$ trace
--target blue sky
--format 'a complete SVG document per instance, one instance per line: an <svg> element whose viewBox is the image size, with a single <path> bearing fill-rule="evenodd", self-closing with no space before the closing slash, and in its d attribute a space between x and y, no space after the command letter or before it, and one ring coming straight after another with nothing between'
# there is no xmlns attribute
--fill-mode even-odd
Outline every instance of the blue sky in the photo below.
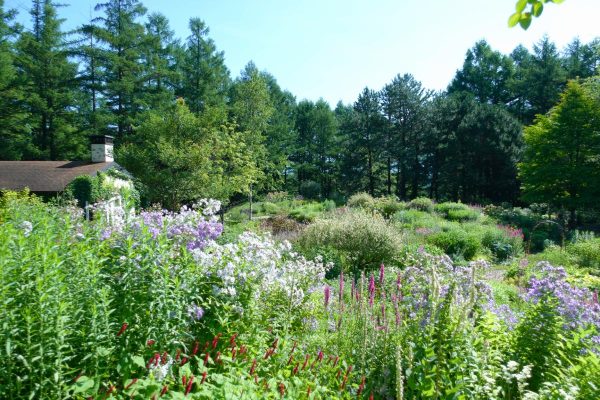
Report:
<svg viewBox="0 0 600 400"><path fill-rule="evenodd" d="M514 8L515 0L295 0L144 0L144 5L152 12L156 11L165 14L179 37L184 38L188 35L187 24L190 17L200 17L209 25L211 36L220 50L224 50L227 64L234 78L249 60L253 60L258 67L268 71L275 76L282 88L290 90L299 100L305 98L315 100L322 97L333 106L339 101L353 102L364 87L379 89L398 74L411 73L429 89L444 89L463 62L465 53L477 40L486 39L495 49L508 53L520 43L529 48L546 33L561 49L576 36L586 42L600 35L600 0L567 0L562 5L549 4L540 19L535 20L528 31L507 28L507 20ZM65 0L70 6L58 11L66 19L65 28L73 28L89 17L97 0ZM29 24L29 0L5 0L6 8L17 8L21 15L19 20Z"/></svg>

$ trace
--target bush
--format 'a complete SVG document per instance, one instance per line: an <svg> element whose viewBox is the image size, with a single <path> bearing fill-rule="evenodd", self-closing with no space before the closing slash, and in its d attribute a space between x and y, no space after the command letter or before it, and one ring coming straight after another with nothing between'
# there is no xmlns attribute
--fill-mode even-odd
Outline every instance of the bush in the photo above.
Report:
<svg viewBox="0 0 600 400"><path fill-rule="evenodd" d="M591 269L600 274L600 238L587 241L580 241L574 244L567 246L566 251L574 257L578 266Z"/></svg>
<svg viewBox="0 0 600 400"><path fill-rule="evenodd" d="M481 245L476 235L467 233L461 229L451 229L451 230L435 233L428 236L427 239L428 243L432 244L442 249L448 255L455 259L463 258L467 261L473 259L476 254L481 250Z"/></svg>
<svg viewBox="0 0 600 400"><path fill-rule="evenodd" d="M424 197L419 197L421 198L416 198L412 200L408 203L408 208L426 212L431 214L434 210L434 206L433 201L429 199Z"/></svg>
<svg viewBox="0 0 600 400"><path fill-rule="evenodd" d="M375 201L373 197L369 194L365 192L361 192L355 194L350 197L346 205L351 208L359 208L371 210L374 206Z"/></svg>
<svg viewBox="0 0 600 400"><path fill-rule="evenodd" d="M282 212L281 208L276 204L269 202L264 202L261 204L261 208L264 213L268 215L274 215L278 214Z"/></svg>
<svg viewBox="0 0 600 400"><path fill-rule="evenodd" d="M491 251L497 261L504 261L519 256L523 251L523 241L521 232L510 227L499 226L501 227L492 226L494 227L489 227L482 233L481 242L483 246Z"/></svg>
<svg viewBox="0 0 600 400"><path fill-rule="evenodd" d="M376 211L381 214L384 218L389 219L396 213L404 209L406 204L400 202L394 197L381 197L374 200L373 206Z"/></svg>
<svg viewBox="0 0 600 400"><path fill-rule="evenodd" d="M332 200L325 200L323 203L323 210L328 212L336 209L336 203Z"/></svg>
<svg viewBox="0 0 600 400"><path fill-rule="evenodd" d="M314 251L319 252L323 248L333 248L343 257L346 269L350 269L354 271L378 268L381 263L394 264L398 259L402 246L400 235L379 216L369 215L361 211L349 211L351 212L340 213L331 218L318 220L313 224L307 227L300 236L298 242L303 251Z"/></svg>

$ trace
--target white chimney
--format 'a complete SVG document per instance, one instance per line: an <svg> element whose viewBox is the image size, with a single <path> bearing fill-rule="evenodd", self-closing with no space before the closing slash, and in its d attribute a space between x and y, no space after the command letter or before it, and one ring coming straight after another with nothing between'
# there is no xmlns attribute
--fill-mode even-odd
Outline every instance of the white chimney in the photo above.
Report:
<svg viewBox="0 0 600 400"><path fill-rule="evenodd" d="M91 136L91 140L92 162L97 163L112 162L114 161L113 154L113 136L97 135L95 136Z"/></svg>

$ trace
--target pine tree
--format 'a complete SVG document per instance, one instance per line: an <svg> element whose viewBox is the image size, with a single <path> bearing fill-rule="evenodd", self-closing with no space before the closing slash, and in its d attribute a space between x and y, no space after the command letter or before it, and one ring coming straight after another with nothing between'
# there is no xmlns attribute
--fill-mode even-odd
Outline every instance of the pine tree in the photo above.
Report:
<svg viewBox="0 0 600 400"><path fill-rule="evenodd" d="M33 30L22 34L18 43L17 65L22 72L25 104L31 116L27 119L31 130L35 153L30 157L45 159L74 159L83 157L87 149L85 139L74 125L74 114L72 110L75 102L74 95L76 88L76 64L69 61L69 51L65 42L65 34L60 30L62 20L58 18L55 5L49 0L34 0L31 12L33 23Z"/></svg>
<svg viewBox="0 0 600 400"><path fill-rule="evenodd" d="M187 39L180 62L181 84L176 95L183 97L190 106L191 110L196 113L200 113L207 107L224 107L226 103L230 82L229 72L224 63L224 53L217 50L213 40L208 37L209 30L203 21L197 18L192 18L189 22L190 35Z"/></svg>
<svg viewBox="0 0 600 400"><path fill-rule="evenodd" d="M17 80L17 72L14 65L15 59L14 46L12 40L15 35L16 30L12 23L15 11L4 11L4 0L0 0L0 160L12 160L30 156L31 150L30 136L25 128L24 122L27 116L22 107L24 97Z"/></svg>
<svg viewBox="0 0 600 400"><path fill-rule="evenodd" d="M103 52L102 57L104 73L104 90L103 97L108 111L113 115L110 124L114 129L119 140L132 133L135 120L142 108L144 66L141 62L143 45L145 40L145 33L144 26L137 20L146 14L146 10L138 0L111 0L105 3L101 3L96 6L96 11L104 10L105 16L95 20L102 24L97 31L98 37L103 45Z"/></svg>

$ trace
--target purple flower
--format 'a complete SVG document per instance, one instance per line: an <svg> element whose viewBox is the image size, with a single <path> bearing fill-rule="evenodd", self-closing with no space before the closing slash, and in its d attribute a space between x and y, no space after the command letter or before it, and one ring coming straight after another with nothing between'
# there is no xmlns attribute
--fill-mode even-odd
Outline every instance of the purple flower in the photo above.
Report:
<svg viewBox="0 0 600 400"><path fill-rule="evenodd" d="M330 301L331 291L330 287L327 285L325 285L324 288L324 306L327 310Z"/></svg>
<svg viewBox="0 0 600 400"><path fill-rule="evenodd" d="M189 307L188 311L188 315L193 319L197 320L201 320L203 317L205 312L203 308L194 304L193 304Z"/></svg>
<svg viewBox="0 0 600 400"><path fill-rule="evenodd" d="M379 284L382 285L383 285L384 281L385 269L385 267L383 263L380 265L379 278Z"/></svg>

